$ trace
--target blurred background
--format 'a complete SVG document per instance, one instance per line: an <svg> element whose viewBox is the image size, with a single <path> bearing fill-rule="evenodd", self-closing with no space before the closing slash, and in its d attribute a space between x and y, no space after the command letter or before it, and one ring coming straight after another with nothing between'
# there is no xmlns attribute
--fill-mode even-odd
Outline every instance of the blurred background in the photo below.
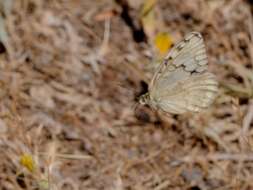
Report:
<svg viewBox="0 0 253 190"><path fill-rule="evenodd" d="M180 189L198 190L231 189L249 190L253 188L253 155L252 151L253 135L252 125L253 113L253 29L253 1L247 0L132 0L0 0L0 168L0 189L37 189L41 190L52 189L78 189L155 190ZM135 106L139 96L147 91L148 84L155 68L173 45L191 31L198 31L203 35L208 53L209 70L216 74L219 84L219 93L214 103L210 108L199 114L167 115L155 112L146 106Z"/></svg>

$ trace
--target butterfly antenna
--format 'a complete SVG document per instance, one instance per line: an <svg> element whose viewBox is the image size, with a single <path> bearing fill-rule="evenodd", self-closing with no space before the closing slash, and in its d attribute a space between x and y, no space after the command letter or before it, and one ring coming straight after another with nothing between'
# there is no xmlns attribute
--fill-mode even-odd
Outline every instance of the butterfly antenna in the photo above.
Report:
<svg viewBox="0 0 253 190"><path fill-rule="evenodd" d="M136 110L137 106L138 106L138 102L133 103L131 105L131 109Z"/></svg>
<svg viewBox="0 0 253 190"><path fill-rule="evenodd" d="M137 109L139 105L139 104L137 101L134 105L134 109L135 113Z"/></svg>
<svg viewBox="0 0 253 190"><path fill-rule="evenodd" d="M127 89L126 88L122 82L113 82L114 85L123 89Z"/></svg>

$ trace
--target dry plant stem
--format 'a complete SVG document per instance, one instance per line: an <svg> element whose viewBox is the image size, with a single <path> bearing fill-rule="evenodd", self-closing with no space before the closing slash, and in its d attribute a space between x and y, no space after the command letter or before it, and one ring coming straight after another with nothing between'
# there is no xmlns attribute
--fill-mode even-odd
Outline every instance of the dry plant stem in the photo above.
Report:
<svg viewBox="0 0 253 190"><path fill-rule="evenodd" d="M164 151L173 147L173 144L169 144L165 146L159 150L158 150L155 152L154 152L148 156L144 158L140 159L130 160L128 160L126 165L124 167L124 171L126 171L130 169L130 168L136 166L134 165L145 164L147 162L151 161L153 159L163 153L163 151Z"/></svg>
<svg viewBox="0 0 253 190"><path fill-rule="evenodd" d="M243 153L239 154L225 153L213 153L215 154L211 154L196 156L186 156L181 159L176 160L180 162L193 163L203 162L216 161L226 160L231 161L235 161L239 162L244 161L253 161L253 153Z"/></svg>
<svg viewBox="0 0 253 190"><path fill-rule="evenodd" d="M249 38L250 38L248 43L249 51L251 60L251 64L253 68L253 14L252 16L253 12L252 14L249 7L248 12L248 20L249 34Z"/></svg>
<svg viewBox="0 0 253 190"><path fill-rule="evenodd" d="M67 154L63 154L57 153L56 152L55 157L65 159L71 159L82 160L93 159L93 157L88 155L81 155ZM39 155L44 156L49 156L49 155L48 153L44 153L40 152Z"/></svg>
<svg viewBox="0 0 253 190"><path fill-rule="evenodd" d="M247 135L249 134L250 126L253 120L253 103L251 100L250 103L248 107L248 110L246 114L243 119L242 132L243 135L247 138L248 138Z"/></svg>

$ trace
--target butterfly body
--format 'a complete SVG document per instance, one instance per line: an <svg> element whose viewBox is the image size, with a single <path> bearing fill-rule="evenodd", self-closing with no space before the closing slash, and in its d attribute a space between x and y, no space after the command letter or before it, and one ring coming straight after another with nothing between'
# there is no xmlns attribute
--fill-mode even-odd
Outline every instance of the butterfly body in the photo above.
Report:
<svg viewBox="0 0 253 190"><path fill-rule="evenodd" d="M207 57L203 39L200 33L196 32L191 32L168 53L163 62L159 66L153 77L149 86L149 92L140 98L140 103L149 105L153 108L162 110L169 113L179 114L187 112L198 112L208 107L214 100L218 90L218 83L213 74L207 71Z"/></svg>

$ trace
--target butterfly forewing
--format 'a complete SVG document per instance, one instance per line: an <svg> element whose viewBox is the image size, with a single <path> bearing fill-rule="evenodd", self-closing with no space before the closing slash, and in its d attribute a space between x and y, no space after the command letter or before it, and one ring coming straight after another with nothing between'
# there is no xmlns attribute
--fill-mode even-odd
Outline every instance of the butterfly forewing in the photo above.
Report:
<svg viewBox="0 0 253 190"><path fill-rule="evenodd" d="M209 106L213 102L218 90L218 84L214 75L206 71L207 69L207 57L203 39L200 33L196 32L192 32L185 37L183 41L180 42L169 52L164 61L159 67L155 73L149 87L150 99L150 105L156 108L161 109L166 112L180 114L189 111L197 112Z"/></svg>
<svg viewBox="0 0 253 190"><path fill-rule="evenodd" d="M172 62L173 65L178 66L176 67L182 66L184 67L186 71L192 72L193 71L197 71L198 68L202 67L207 68L206 66L208 62L207 60L207 56L205 47L203 39L200 33L196 32L191 32L190 34L186 35L186 36L183 41L179 42L168 54L165 59L169 61L167 62Z"/></svg>

